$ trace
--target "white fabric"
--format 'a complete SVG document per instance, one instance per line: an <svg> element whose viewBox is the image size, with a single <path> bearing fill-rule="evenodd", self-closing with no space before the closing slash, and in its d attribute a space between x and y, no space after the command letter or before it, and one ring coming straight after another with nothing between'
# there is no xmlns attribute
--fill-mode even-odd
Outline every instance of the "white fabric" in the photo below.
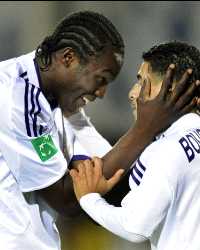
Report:
<svg viewBox="0 0 200 250"><path fill-rule="evenodd" d="M68 118L64 118L64 124L66 132L67 142L68 151L70 159L71 160L73 156L80 155L85 155L91 157L96 156L101 157L105 155L112 148L108 141L99 134L93 125L90 121L90 119L85 113L83 109L81 109L79 113L75 114ZM57 127L61 134L63 133L61 114L61 112L59 108L57 108L55 112L55 120Z"/></svg>
<svg viewBox="0 0 200 250"><path fill-rule="evenodd" d="M58 107L52 112L49 104L40 90L39 83L33 61L34 56L34 52L18 58L12 59L0 63L0 114L1 118L0 141L0 244L0 250L61 250L59 234L55 224L57 215L37 193L35 190L47 187L60 179L66 173L68 164L74 155L101 156L107 152L111 147L98 133L93 127L88 118L82 110L80 114L75 115L69 119L65 119L65 125L69 158L67 163L60 149L59 134L63 135L63 131L61 119L61 113ZM31 139L36 138L35 133L39 136L46 134L50 134L58 151L53 157L46 161L42 162L31 144ZM26 85L28 86L28 118L31 136L28 135L25 118L25 97ZM34 114L38 112L36 124L34 124ZM27 73L23 79L20 75L26 71ZM40 126L42 126L42 134L40 134ZM41 112L38 111L40 106ZM26 83L26 79L30 80Z"/></svg>
<svg viewBox="0 0 200 250"><path fill-rule="evenodd" d="M15 177L22 191L27 192L43 188L48 186L54 183L62 177L67 170L67 164L59 147L58 135L54 120L53 114L47 101L41 92L38 86L37 74L35 72L35 78L33 79L33 75L27 75L28 83L19 75L27 71L27 67L34 68L33 53L32 53L20 58L9 60L9 66L7 62L0 64L0 113L1 119L0 142L0 149L11 171ZM40 135L45 135L50 134L58 151L55 155L45 162L42 162L32 144L31 140L37 137L33 132L33 127L38 134L40 126L43 126L43 133ZM30 127L31 136L27 134L27 122ZM25 115L26 110L28 113L28 121L25 120L26 114ZM28 104L28 111L26 108L26 97ZM35 126L33 120L37 118ZM38 97L38 104L37 101L37 93L40 93ZM26 94L26 87L28 88L27 95ZM34 83L30 80L35 80ZM38 112L40 107L41 112Z"/></svg>
<svg viewBox="0 0 200 250"><path fill-rule="evenodd" d="M40 215L39 206L36 204L28 204L25 199L16 181L11 172L7 166L6 162L1 159L1 168L0 193L0 242L1 250L33 250L37 249L44 250L55 250L59 249L59 239L55 240L53 237L53 234L50 234L43 224L43 219Z"/></svg>
<svg viewBox="0 0 200 250"><path fill-rule="evenodd" d="M99 223L114 233L134 242L142 241L146 238L150 238L157 246L157 250L175 250L179 249L184 250L188 249L199 250L199 245L200 227L198 222L200 221L200 196L199 198L200 189L200 117L195 114L190 113L182 117L161 135L158 140L154 142L146 148L133 167L129 182L131 190L123 199L120 207L114 207L105 202L99 195L93 194L89 194L81 198L80 203L83 209L94 219ZM154 237L154 232L162 224L160 236L157 240Z"/></svg>
<svg viewBox="0 0 200 250"><path fill-rule="evenodd" d="M69 117L68 121L70 124L75 135L74 154L80 154L80 149L79 151L76 147L76 141L78 141L78 144L82 145L87 152L90 157L95 156L101 157L105 155L112 148L108 141L99 134L91 122L89 117L85 114L83 108L80 112L70 117Z"/></svg>

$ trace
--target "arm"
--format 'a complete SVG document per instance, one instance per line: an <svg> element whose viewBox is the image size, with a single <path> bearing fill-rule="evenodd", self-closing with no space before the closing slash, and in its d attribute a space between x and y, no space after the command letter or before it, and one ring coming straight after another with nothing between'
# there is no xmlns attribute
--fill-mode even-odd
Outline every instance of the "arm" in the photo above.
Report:
<svg viewBox="0 0 200 250"><path fill-rule="evenodd" d="M22 78L18 78L19 83L15 83L15 78L9 78L7 74L4 81L0 76L0 89L1 93L0 106L1 123L0 138L0 150L9 168L16 180L20 188L24 192L28 192L46 187L54 183L64 175L67 169L67 164L57 143L57 135L51 131L53 123L53 120L49 121L50 114L48 109L42 100L44 98L40 90L35 88L35 92ZM41 132L45 130L47 134ZM38 120L38 116L43 118L39 119ZM10 87L14 85L14 89Z"/></svg>
<svg viewBox="0 0 200 250"><path fill-rule="evenodd" d="M165 179L158 172L148 168L150 173L146 173L142 185L129 192L124 199L122 203L122 206L118 207L108 204L101 196L112 188L120 178L120 172L118 171L113 177L108 180L102 175L102 162L99 158L94 158L93 165L91 161L86 161L79 166L78 170L71 170L70 174L72 177L76 196L79 201L82 208L97 222L108 230L117 235L133 242L141 242L147 240L152 234L154 230L159 224L165 216L171 200L172 198L172 194Z"/></svg>
<svg viewBox="0 0 200 250"><path fill-rule="evenodd" d="M108 178L114 174L119 167L126 170L130 168L131 164L136 160L138 156L151 141L155 135L168 126L175 120L185 113L192 109L195 104L193 101L193 95L196 85L194 84L187 88L187 80L189 76L188 72L185 73L173 93L168 91L171 85L173 71L170 67L167 72L159 95L154 100L148 101L148 94L149 82L141 93L138 102L138 119L136 125L129 130L107 154L103 157L104 167L103 166L104 175ZM52 187L40 191L40 192L52 207L64 211L68 211L68 203L71 207L71 202L74 201L74 206L78 206L74 194L72 185L70 185L69 177L66 177L59 181L60 184L56 185L59 189ZM67 182L65 185L63 183ZM64 185L65 189L63 189Z"/></svg>
<svg viewBox="0 0 200 250"><path fill-rule="evenodd" d="M116 171L120 167L127 171L137 158L149 143L151 143L154 137L169 126L182 115L192 110L196 104L197 100L194 96L195 89L198 87L199 82L193 84L186 89L188 79L191 73L190 71L186 71L177 85L173 92L168 91L170 90L172 81L173 69L169 67L166 73L160 92L156 98L152 100L147 100L150 92L150 82L146 82L143 86L138 99L138 109L137 120L135 126L131 127L127 133L122 137L119 140L109 152L103 157L104 165L104 175L108 178L112 176Z"/></svg>

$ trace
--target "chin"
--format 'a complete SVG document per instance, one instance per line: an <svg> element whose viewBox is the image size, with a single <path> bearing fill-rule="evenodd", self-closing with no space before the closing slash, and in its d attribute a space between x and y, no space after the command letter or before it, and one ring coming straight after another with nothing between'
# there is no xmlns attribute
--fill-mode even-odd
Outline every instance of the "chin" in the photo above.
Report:
<svg viewBox="0 0 200 250"><path fill-rule="evenodd" d="M137 109L135 108L132 109L132 114L135 121L137 120Z"/></svg>
<svg viewBox="0 0 200 250"><path fill-rule="evenodd" d="M134 111L133 113L133 117L135 122L137 121L137 115Z"/></svg>

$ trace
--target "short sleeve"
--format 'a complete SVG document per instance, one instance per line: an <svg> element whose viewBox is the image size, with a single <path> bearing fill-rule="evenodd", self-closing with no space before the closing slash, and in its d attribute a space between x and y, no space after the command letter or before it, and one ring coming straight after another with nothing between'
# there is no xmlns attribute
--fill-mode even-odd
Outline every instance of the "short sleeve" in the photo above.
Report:
<svg viewBox="0 0 200 250"><path fill-rule="evenodd" d="M63 156L59 146L59 140L57 130L51 114L49 106L40 89L30 84L23 79L19 79L16 83L11 80L0 85L1 98L0 103L1 128L0 133L0 149L11 171L15 177L22 191L27 192L44 188L56 182L64 175L67 170L67 163Z"/></svg>
<svg viewBox="0 0 200 250"><path fill-rule="evenodd" d="M91 122L90 119L85 113L83 109L80 109L82 110L78 113L69 118L69 122L72 128L75 135L75 139L78 143L74 146L79 146L81 145L89 155L89 156L93 157L94 156L103 157L106 153L112 149L112 147L108 141L99 133ZM77 152L76 147L75 150Z"/></svg>

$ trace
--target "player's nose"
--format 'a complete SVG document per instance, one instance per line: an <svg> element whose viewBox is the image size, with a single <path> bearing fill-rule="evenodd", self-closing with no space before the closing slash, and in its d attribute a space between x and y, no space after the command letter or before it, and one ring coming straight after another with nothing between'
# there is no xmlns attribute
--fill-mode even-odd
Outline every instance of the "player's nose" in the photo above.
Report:
<svg viewBox="0 0 200 250"><path fill-rule="evenodd" d="M130 101L132 101L136 100L139 96L139 95L141 88L139 84L137 83L135 83L129 92L128 96Z"/></svg>

